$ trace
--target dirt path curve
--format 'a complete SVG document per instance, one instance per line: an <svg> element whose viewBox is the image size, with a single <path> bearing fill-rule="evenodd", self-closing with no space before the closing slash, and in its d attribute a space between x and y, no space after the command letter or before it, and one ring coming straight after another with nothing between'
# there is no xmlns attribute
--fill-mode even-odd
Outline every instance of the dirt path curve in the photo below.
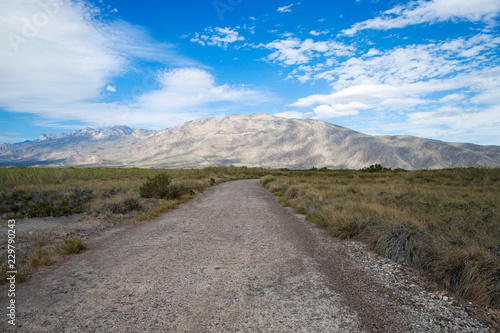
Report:
<svg viewBox="0 0 500 333"><path fill-rule="evenodd" d="M383 269L384 262L373 259L359 246L333 240L277 204L272 196L260 187L257 180L242 180L223 184L208 190L190 202L156 220L122 228L90 242L90 249L83 253L60 261L49 267L39 269L29 281L18 285L17 301L18 307L17 332L130 332L153 331L194 332L340 332L378 331L389 332L428 331L454 331L467 324L467 331L482 331L481 325L469 317L461 308L433 299L416 285L410 292ZM2 290L1 304L5 304L5 292Z"/></svg>

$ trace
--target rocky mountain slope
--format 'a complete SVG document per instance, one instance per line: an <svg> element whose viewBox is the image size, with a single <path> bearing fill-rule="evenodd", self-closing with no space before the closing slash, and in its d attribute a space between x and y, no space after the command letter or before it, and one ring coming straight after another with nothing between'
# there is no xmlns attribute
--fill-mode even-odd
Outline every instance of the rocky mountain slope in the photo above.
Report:
<svg viewBox="0 0 500 333"><path fill-rule="evenodd" d="M139 129L133 130L126 126L116 126L108 130L87 128L63 134L43 135L37 140L14 144L4 144L0 146L0 166L37 166L134 167L175 168L200 168L213 165L259 166L273 168L309 168L313 167L344 168L361 168L377 163L390 168L416 169L423 168L429 169L455 167L500 167L500 146L482 146L470 144L451 143L408 136L371 136L318 120L308 119L288 119L276 117L263 113L250 115L235 115L197 119L179 126L157 131Z"/></svg>

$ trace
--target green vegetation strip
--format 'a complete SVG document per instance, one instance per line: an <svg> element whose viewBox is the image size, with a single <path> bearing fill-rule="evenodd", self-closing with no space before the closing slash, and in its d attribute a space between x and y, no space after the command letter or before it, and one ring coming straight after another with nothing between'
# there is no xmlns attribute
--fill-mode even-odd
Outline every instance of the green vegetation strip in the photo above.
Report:
<svg viewBox="0 0 500 333"><path fill-rule="evenodd" d="M277 196L277 201L284 206L290 206L297 212L306 215L307 220L325 229L330 234L341 239L355 239L363 241L376 252L399 263L406 263L422 271L457 295L485 306L500 309L500 169L476 169L472 168L426 171L385 170L377 166L358 171L335 171L323 170L295 172L280 176L272 175L262 178L261 184Z"/></svg>

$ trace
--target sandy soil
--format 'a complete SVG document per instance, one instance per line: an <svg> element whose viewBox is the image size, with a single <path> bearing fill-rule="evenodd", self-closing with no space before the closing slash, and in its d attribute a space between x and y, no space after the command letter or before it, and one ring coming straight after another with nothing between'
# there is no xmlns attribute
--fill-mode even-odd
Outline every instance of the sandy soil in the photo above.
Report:
<svg viewBox="0 0 500 333"><path fill-rule="evenodd" d="M430 288L407 269L371 254L361 244L335 241L279 205L269 193L260 187L257 180L245 180L227 183L211 188L190 202L156 220L107 230L89 241L89 251L58 261L54 265L37 270L28 282L17 285L17 332L128 332L151 331L193 332L409 332L447 331L480 332L495 331L469 316L472 308ZM7 301L4 285L0 300L3 309ZM1 320L0 327L5 331L10 330L5 320Z"/></svg>

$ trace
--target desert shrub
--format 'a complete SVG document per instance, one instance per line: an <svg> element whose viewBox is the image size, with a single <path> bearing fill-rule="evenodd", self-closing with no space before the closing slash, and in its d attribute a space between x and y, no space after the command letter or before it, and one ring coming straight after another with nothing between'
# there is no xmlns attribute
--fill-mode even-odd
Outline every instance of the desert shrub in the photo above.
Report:
<svg viewBox="0 0 500 333"><path fill-rule="evenodd" d="M342 216L333 221L329 226L328 230L332 236L342 239L350 239L355 237L359 235L361 231L364 226L364 222L357 218L346 218Z"/></svg>
<svg viewBox="0 0 500 333"><path fill-rule="evenodd" d="M123 214L124 213L130 212L136 210L140 210L142 206L141 205L138 198L133 197L129 197L122 201L121 206Z"/></svg>
<svg viewBox="0 0 500 333"><path fill-rule="evenodd" d="M276 178L271 176L266 176L262 178L260 182L263 187L266 188L267 188L267 185L272 182L276 180Z"/></svg>
<svg viewBox="0 0 500 333"><path fill-rule="evenodd" d="M75 254L85 250L87 249L87 245L82 239L78 237L74 237L72 238L63 240L59 247L59 251L58 252L63 255L71 254Z"/></svg>
<svg viewBox="0 0 500 333"><path fill-rule="evenodd" d="M168 200L175 199L179 199L183 195L187 193L187 189L182 185L171 185L172 179L167 173L162 173L150 178L148 176L148 180L140 188L140 192L141 196L145 198L168 199Z"/></svg>
<svg viewBox="0 0 500 333"><path fill-rule="evenodd" d="M327 216L323 210L317 210L310 214L306 215L306 220L310 221L312 223L321 228L327 228L330 220L329 216Z"/></svg>
<svg viewBox="0 0 500 333"><path fill-rule="evenodd" d="M79 203L84 204L88 202L93 199L93 194L92 190L88 189L84 189L76 188L78 189L74 189L72 194L71 197L73 200Z"/></svg>
<svg viewBox="0 0 500 333"><path fill-rule="evenodd" d="M360 169L359 171L364 172L378 172L386 170L391 170L387 168L385 168L380 164L374 164L376 165L371 165L368 167Z"/></svg>
<svg viewBox="0 0 500 333"><path fill-rule="evenodd" d="M142 209L142 206L138 198L134 197L130 197L118 196L120 197L113 198L109 200L103 201L100 205L95 211L100 214L108 212L115 214L126 214L138 210Z"/></svg>
<svg viewBox="0 0 500 333"><path fill-rule="evenodd" d="M294 211L298 214L302 214L305 215L313 212L315 210L313 209L309 210L308 208L311 207L311 203L313 206L314 204L310 202L308 202L303 198L299 198L301 199L294 199L293 204Z"/></svg>
<svg viewBox="0 0 500 333"><path fill-rule="evenodd" d="M360 234L361 230L366 226L362 219L355 217L349 217L342 213L337 212L331 207L327 207L322 209L314 211L314 212L306 216L306 219L318 226L327 230L330 235L342 239L350 239L354 238Z"/></svg>
<svg viewBox="0 0 500 333"><path fill-rule="evenodd" d="M299 187L295 185L291 185L286 189L285 196L288 199L294 199L298 197L299 192L300 188Z"/></svg>
<svg viewBox="0 0 500 333"><path fill-rule="evenodd" d="M272 183L267 186L268 187L266 188L274 194L279 193L282 197L286 191L288 186L283 184L276 183Z"/></svg>
<svg viewBox="0 0 500 333"><path fill-rule="evenodd" d="M28 261L30 266L32 267L43 266L47 266L51 265L52 261L50 254L47 250L43 249L38 249L33 253L29 256Z"/></svg>
<svg viewBox="0 0 500 333"><path fill-rule="evenodd" d="M59 192L51 190L43 191L33 191L15 190L9 193L3 192L0 195L1 202L0 205L0 214L13 217L25 217L30 218L34 217L61 216L69 215L83 212L84 208L84 204L90 201L91 193L77 191L71 192Z"/></svg>
<svg viewBox="0 0 500 333"><path fill-rule="evenodd" d="M387 258L388 258L398 263L406 263L421 267L420 266L424 263L420 260L422 255L425 251L424 242L424 233L417 228L412 222L406 222L390 229L386 232L380 235L374 247L375 251Z"/></svg>
<svg viewBox="0 0 500 333"><path fill-rule="evenodd" d="M104 199L110 198L118 194L118 190L114 188L110 188L112 189L105 189L100 192L100 196L103 200Z"/></svg>
<svg viewBox="0 0 500 333"><path fill-rule="evenodd" d="M465 248L458 248L454 247L446 252L442 252L441 257L433 263L432 270L437 278L442 283L451 291L467 299L495 308L500 308L500 261L498 256L491 254L477 246L472 246Z"/></svg>

